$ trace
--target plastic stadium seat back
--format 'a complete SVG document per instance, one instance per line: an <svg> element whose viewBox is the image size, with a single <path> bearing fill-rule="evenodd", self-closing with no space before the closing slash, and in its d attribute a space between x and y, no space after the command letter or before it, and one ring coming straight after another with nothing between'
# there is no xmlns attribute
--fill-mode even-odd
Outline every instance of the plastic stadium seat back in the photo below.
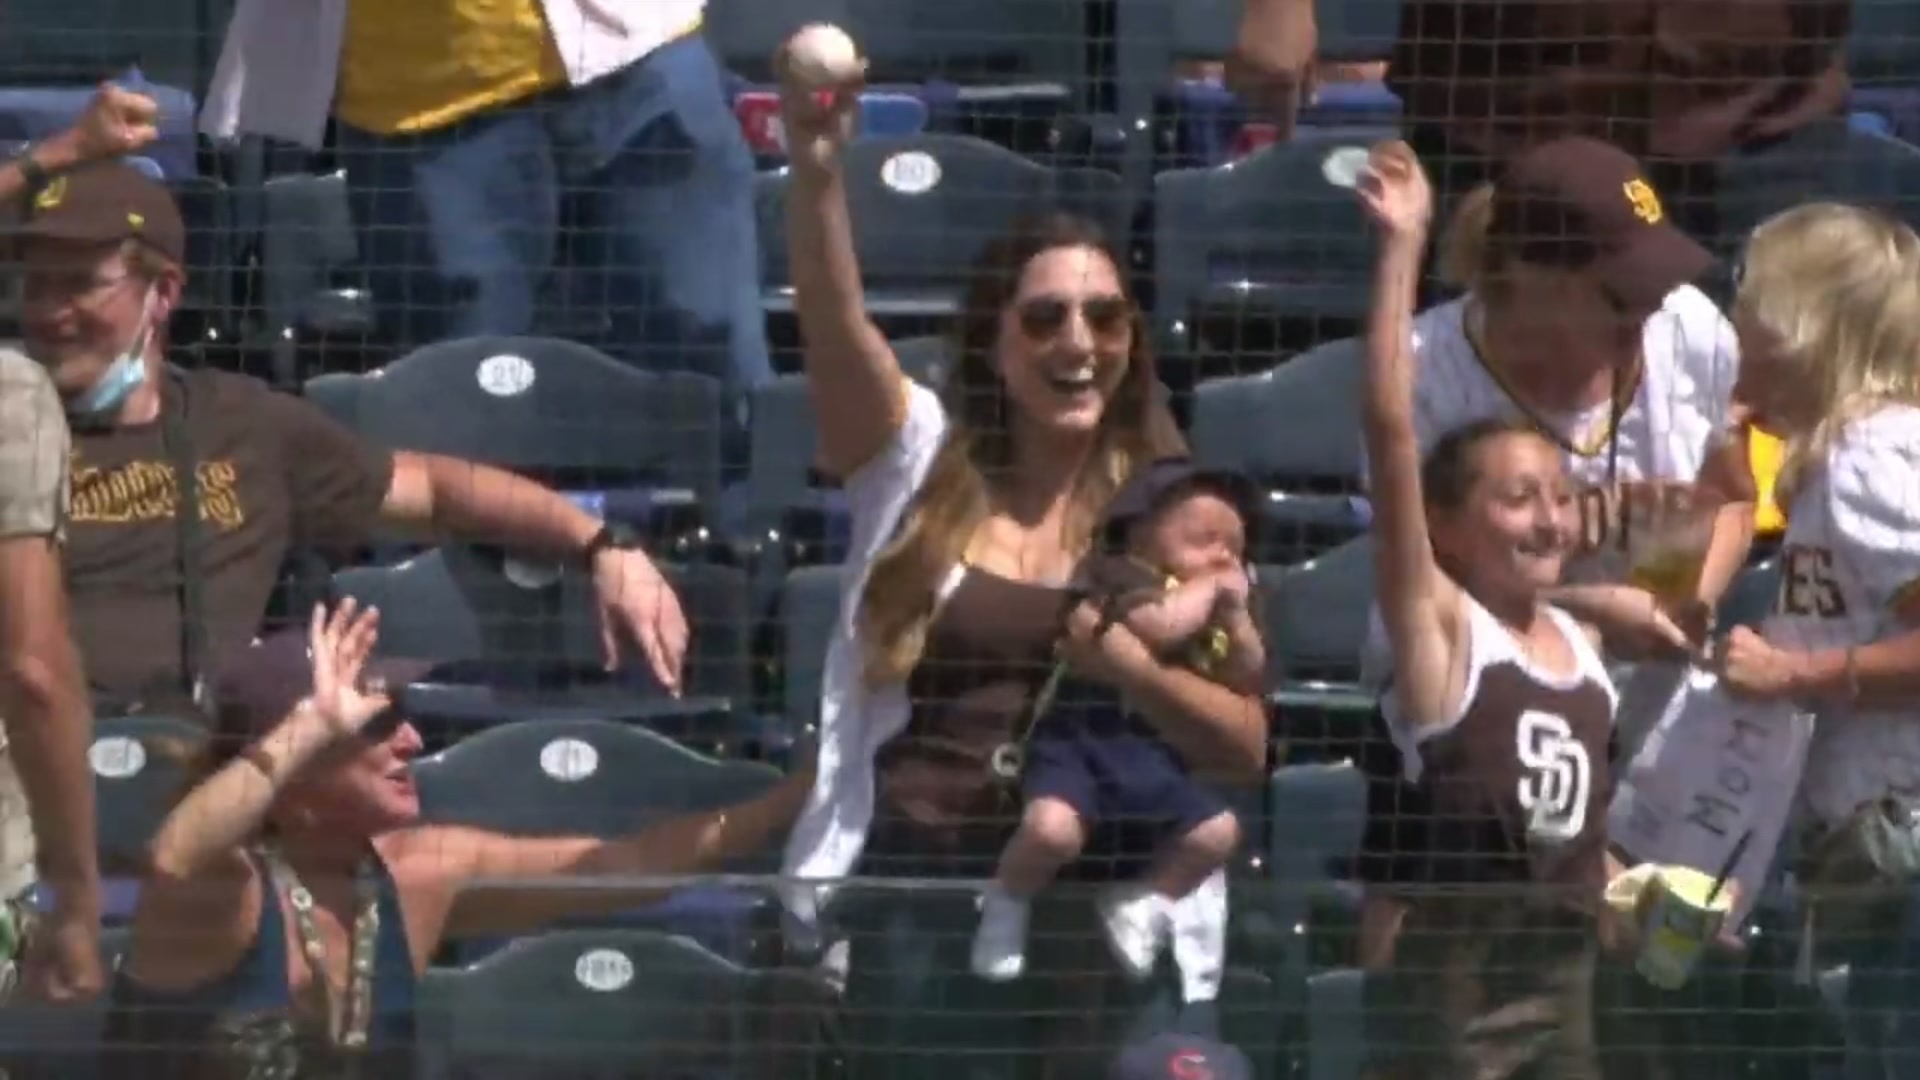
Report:
<svg viewBox="0 0 1920 1080"><path fill-rule="evenodd" d="M1283 488L1288 480L1343 480L1358 488L1363 452L1359 432L1361 359L1359 341L1343 338L1302 353L1262 373L1204 381L1195 388L1191 436L1195 458L1208 464L1235 468Z"/></svg>
<svg viewBox="0 0 1920 1080"><path fill-rule="evenodd" d="M262 186L260 266L262 281L262 303L270 332L304 326L310 317L340 285L343 276L351 276L359 258L359 246L350 208L343 172L324 174L297 174L269 177Z"/></svg>
<svg viewBox="0 0 1920 1080"><path fill-rule="evenodd" d="M1365 777L1350 763L1281 766L1269 779L1269 805L1272 827L1268 866L1272 877L1284 890L1326 882L1358 853L1365 825L1367 789Z"/></svg>
<svg viewBox="0 0 1920 1080"><path fill-rule="evenodd" d="M1368 637L1369 614L1374 600L1374 576L1370 538L1361 537L1305 563L1274 570L1261 568L1262 613L1271 673L1277 676L1306 671L1328 678L1357 672Z"/></svg>
<svg viewBox="0 0 1920 1080"><path fill-rule="evenodd" d="M783 630L784 708L789 726L798 732L818 721L827 650L838 623L845 572L840 566L813 566L791 571L782 588L780 607Z"/></svg>
<svg viewBox="0 0 1920 1080"><path fill-rule="evenodd" d="M903 138L875 138L856 141L845 152L845 178L869 310L878 317L936 316L955 311L975 258L991 240L1007 234L1020 218L1051 210L1068 211L1093 220L1116 246L1123 244L1130 225L1131 208L1119 175L1092 169L1048 167L984 140L958 135L930 134ZM783 222L788 175L784 170L761 175L759 195L763 262L769 305L776 310L790 304Z"/></svg>
<svg viewBox="0 0 1920 1080"><path fill-rule="evenodd" d="M414 766L424 814L431 820L465 824L518 835L622 835L663 817L726 806L757 796L778 781L779 773L767 765L710 758L646 728L588 720L511 723L476 733Z"/></svg>
<svg viewBox="0 0 1920 1080"><path fill-rule="evenodd" d="M442 661L491 663L506 671L524 673L542 668L588 670L602 667L603 651L598 608L585 570L571 565L502 555L498 550L450 544L391 567L354 567L334 574L333 593L382 609L380 649L385 655ZM678 595L692 632L682 681L688 693L745 700L750 694L749 645L751 630L746 574L736 568L703 564L668 564L661 567ZM644 662L629 655L625 668L641 672Z"/></svg>
<svg viewBox="0 0 1920 1080"><path fill-rule="evenodd" d="M1842 118L1811 126L1762 151L1730 156L1720 164L1719 189L1720 231L1729 255L1737 255L1737 246L1755 226L1772 215L1810 201L1830 201L1876 207L1890 213L1911 226L1920 225L1920 148L1884 135L1852 131Z"/></svg>
<svg viewBox="0 0 1920 1080"><path fill-rule="evenodd" d="M562 1076L585 1077L734 1075L749 1047L758 976L684 938L637 930L560 930L519 940L467 968L432 970L420 986L422 1058L441 1061L453 1076L484 1076L492 1080Z"/></svg>
<svg viewBox="0 0 1920 1080"><path fill-rule="evenodd" d="M1321 163L1331 151L1352 144L1351 136L1301 132L1291 141L1275 144L1231 165L1164 172L1154 179L1154 257L1157 288L1156 316L1163 328L1187 323L1202 306L1233 302L1281 317L1358 319L1367 311L1373 250L1361 209L1352 192L1326 183Z"/></svg>
<svg viewBox="0 0 1920 1080"><path fill-rule="evenodd" d="M209 734L204 724L162 714L98 718L88 756L95 783L97 827L101 857L106 871L132 872L144 865L146 849L155 831L187 788L192 761L203 749Z"/></svg>
<svg viewBox="0 0 1920 1080"><path fill-rule="evenodd" d="M566 488L678 487L705 501L716 495L720 484L723 392L717 380L697 374L644 372L588 346L553 338L507 337L449 340L424 346L378 371L360 377L358 430L386 446L460 457L541 475Z"/></svg>

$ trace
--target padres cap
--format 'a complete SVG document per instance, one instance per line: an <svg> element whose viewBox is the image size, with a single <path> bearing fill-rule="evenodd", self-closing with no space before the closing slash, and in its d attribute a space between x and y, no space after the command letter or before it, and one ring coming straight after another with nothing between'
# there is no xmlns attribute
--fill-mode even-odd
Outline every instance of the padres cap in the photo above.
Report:
<svg viewBox="0 0 1920 1080"><path fill-rule="evenodd" d="M56 174L33 195L26 209L25 220L14 236L105 243L131 239L140 241L175 263L185 263L187 233L174 198L165 187L133 166L115 161L88 165Z"/></svg>

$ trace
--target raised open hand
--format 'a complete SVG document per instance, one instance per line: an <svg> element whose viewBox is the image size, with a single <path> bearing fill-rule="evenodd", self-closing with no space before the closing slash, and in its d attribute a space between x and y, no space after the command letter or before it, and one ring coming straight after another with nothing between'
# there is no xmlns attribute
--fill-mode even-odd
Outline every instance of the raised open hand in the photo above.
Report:
<svg viewBox="0 0 1920 1080"><path fill-rule="evenodd" d="M1431 186L1415 154L1407 144L1397 140L1378 144L1372 149L1368 166L1359 178L1356 188L1363 206L1372 220L1388 235L1394 237L1424 236L1432 219L1433 199Z"/></svg>
<svg viewBox="0 0 1920 1080"><path fill-rule="evenodd" d="M360 610L356 601L350 598L342 601L330 612L317 604L312 617L309 634L314 683L311 704L337 737L356 735L372 720L391 706L390 698L382 691L370 692L362 686L362 673L378 637L379 612L374 608Z"/></svg>

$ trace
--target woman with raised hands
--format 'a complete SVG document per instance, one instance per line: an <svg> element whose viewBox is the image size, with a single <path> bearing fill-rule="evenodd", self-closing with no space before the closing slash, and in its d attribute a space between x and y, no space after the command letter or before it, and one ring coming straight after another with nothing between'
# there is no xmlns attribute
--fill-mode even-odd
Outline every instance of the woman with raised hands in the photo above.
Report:
<svg viewBox="0 0 1920 1080"><path fill-rule="evenodd" d="M1743 415L1734 403L1740 351L1730 322L1694 283L1712 264L1709 252L1679 229L1639 161L1614 145L1588 137L1563 137L1540 143L1506 160L1493 179L1462 200L1438 240L1441 275L1463 295L1422 311L1408 322L1415 436L1423 453L1435 450L1446 433L1483 420L1532 428L1561 454L1575 500L1577 527L1553 601L1601 631L1609 665L1633 665L1620 690L1615 753L1631 759L1668 710L1688 667L1706 645L1720 598L1746 561L1755 521ZM1363 961L1378 962L1390 953L1399 910L1390 894L1400 875L1417 872L1427 849L1418 794L1388 780L1394 756L1381 732L1361 871L1369 886L1362 931Z"/></svg>
<svg viewBox="0 0 1920 1080"><path fill-rule="evenodd" d="M659 888L513 886L552 877L658 877L712 870L778 842L812 783L808 773L791 775L754 801L661 823L620 838L508 836L476 828L424 823L410 768L422 740L390 692L423 673L426 664L371 659L378 632L378 613L347 600L329 612L316 608L309 630L271 635L234 660L219 681L216 731L199 779L157 830L132 925L131 947L116 984L106 1053L109 1076L264 1079L278 1076L411 1075L415 982L445 938L523 933L569 917L626 910Z"/></svg>
<svg viewBox="0 0 1920 1080"><path fill-rule="evenodd" d="M1118 692L1197 774L1252 781L1266 763L1266 720L1259 696L1227 688L1152 652L1137 636L1071 587L1115 493L1136 468L1182 449L1159 395L1143 319L1127 285L1126 269L1087 222L1060 214L1038 216L986 246L971 275L954 328L955 360L941 393L911 380L865 309L844 173L858 86L816 88L799 77L778 57L791 159L786 205L790 275L819 436L819 463L843 483L853 521L838 622L828 647L822 692L819 779L787 850L786 872L810 882L789 897L796 929L818 929L820 899L847 875L988 878L1019 816L1019 760L1061 660L1077 675ZM894 1075L912 1067L889 1054L935 1054L964 1047L899 1046L880 1011L899 1002L901 959L885 956L887 942L857 935L850 946L847 1025L854 1075ZM1225 891L1202 888L1173 917L1179 939L1211 935L1210 962L1183 966L1190 997L1211 997L1219 987ZM1108 928L1162 918L1155 895L1142 894L1107 909ZM926 928L949 952L933 959L938 970L964 972L972 966L967 942ZM1011 906L1021 898L988 891L985 904Z"/></svg>
<svg viewBox="0 0 1920 1080"><path fill-rule="evenodd" d="M1374 1013L1393 1036L1387 1055L1389 1075L1428 1078L1539 1075L1574 1080L1599 1076L1591 1007L1607 861L1605 815L1610 784L1608 746L1617 696L1588 629L1551 601L1576 542L1575 491L1558 446L1526 419L1484 419L1441 433L1423 455L1415 420L1413 313L1432 209L1432 189L1411 150L1402 142L1377 146L1359 183L1360 199L1381 233L1373 302L1366 335L1363 422L1372 495L1378 607L1391 652L1392 677L1382 708L1403 757L1405 777L1429 799L1433 853L1422 881L1401 886L1409 911Z"/></svg>

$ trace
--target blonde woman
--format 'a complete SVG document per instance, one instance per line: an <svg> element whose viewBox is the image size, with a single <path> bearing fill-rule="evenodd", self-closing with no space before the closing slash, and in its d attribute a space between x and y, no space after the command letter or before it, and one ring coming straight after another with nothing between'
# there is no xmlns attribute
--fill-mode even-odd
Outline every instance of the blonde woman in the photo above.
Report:
<svg viewBox="0 0 1920 1080"><path fill-rule="evenodd" d="M1758 631L1735 629L1724 643L1720 685L1693 703L1682 724L1711 713L1735 713L1753 730L1784 726L1803 735L1810 711L1812 730L1799 780L1799 811L1814 832L1840 824L1867 801L1889 798L1920 808L1920 236L1878 212L1834 204L1812 204L1788 211L1759 226L1749 241L1733 314L1745 357L1741 388L1767 426L1789 440L1779 488L1789 522L1782 549L1783 577L1773 613ZM1910 901L1871 941L1827 941L1852 963L1848 1005L1851 1044L1868 1049L1866 1077L1912 1077L1920 1066L1920 911Z"/></svg>
<svg viewBox="0 0 1920 1080"><path fill-rule="evenodd" d="M786 129L798 152L791 167L787 228L806 369L818 419L820 464L844 483L854 520L845 590L824 676L819 780L788 847L787 874L827 882L853 873L988 877L1018 817L1017 785L993 770L998 750L1017 744L1058 655L1084 678L1119 690L1197 773L1253 779L1265 762L1265 717L1259 700L1156 659L1138 638L1068 590L1114 492L1136 466L1178 450L1178 439L1161 409L1142 324L1122 269L1090 228L1069 218L1050 218L991 245L980 262L955 328L959 358L943 396L907 380L882 334L866 318L838 153L849 137L853 95L847 87L824 103L790 80L785 89ZM853 1063L855 1075L904 1075L868 1005L897 1002L900 973L884 942L857 937L850 956L848 1046L871 1051ZM933 958L947 972L969 969L965 934L938 938L952 952ZM814 891L792 896L798 924L814 925ZM970 1048L921 1046L910 1049L930 1055ZM1156 915L1134 908L1118 918Z"/></svg>

